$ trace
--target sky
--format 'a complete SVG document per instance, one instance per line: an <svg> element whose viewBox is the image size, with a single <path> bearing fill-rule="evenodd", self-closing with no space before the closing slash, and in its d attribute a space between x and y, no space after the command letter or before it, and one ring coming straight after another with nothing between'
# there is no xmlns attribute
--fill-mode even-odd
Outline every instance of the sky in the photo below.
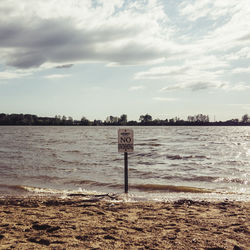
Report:
<svg viewBox="0 0 250 250"><path fill-rule="evenodd" d="M148 113L155 119L169 119L177 116L185 120L190 115L202 114L209 115L211 121L226 120L234 118L240 118L245 114L250 114L250 7L249 0L103 0L0 0L0 113L15 113L34 114L42 116L66 115L78 119L85 117L91 120L98 119L104 120L108 116L119 116L126 113L129 120L139 120L139 116Z"/></svg>

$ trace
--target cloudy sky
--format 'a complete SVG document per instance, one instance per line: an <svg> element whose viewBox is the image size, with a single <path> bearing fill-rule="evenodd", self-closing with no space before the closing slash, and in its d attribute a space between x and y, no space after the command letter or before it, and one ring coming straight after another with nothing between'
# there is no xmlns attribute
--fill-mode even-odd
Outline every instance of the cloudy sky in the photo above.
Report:
<svg viewBox="0 0 250 250"><path fill-rule="evenodd" d="M225 120L233 118L239 118L246 113L250 114L250 7L249 0L104 0L0 0L0 113L28 113L46 116L64 115L79 119L84 116L91 120L96 119L105 119L108 115L119 116L124 113L128 115L129 120L137 120L141 114L149 113L155 118L167 119L177 116L186 119L188 115L201 113L210 115L210 120Z"/></svg>

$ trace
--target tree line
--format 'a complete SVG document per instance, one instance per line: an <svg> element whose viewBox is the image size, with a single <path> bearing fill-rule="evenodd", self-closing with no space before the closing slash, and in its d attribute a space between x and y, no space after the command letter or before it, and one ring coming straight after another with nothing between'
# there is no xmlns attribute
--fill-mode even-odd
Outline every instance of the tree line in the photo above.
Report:
<svg viewBox="0 0 250 250"><path fill-rule="evenodd" d="M246 114L242 116L241 120L237 119L233 119L225 121L217 121L211 122L208 115L199 114L192 116L188 116L186 121L177 117L172 118L163 120L159 119L153 119L151 115L147 114L139 116L139 121L128 120L126 114L122 114L120 117L112 116L108 116L105 121L100 120L96 120L92 121L83 116L80 120L74 120L70 115L69 117L57 115L54 117L40 117L36 115L28 114L10 114L0 113L0 125L19 125L50 126L126 126L189 126L241 126L250 125L250 115Z"/></svg>

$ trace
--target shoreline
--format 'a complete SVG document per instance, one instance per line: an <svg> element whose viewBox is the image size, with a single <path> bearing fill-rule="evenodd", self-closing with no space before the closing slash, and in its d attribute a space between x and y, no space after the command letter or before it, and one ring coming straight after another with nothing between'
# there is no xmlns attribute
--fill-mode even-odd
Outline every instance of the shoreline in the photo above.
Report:
<svg viewBox="0 0 250 250"><path fill-rule="evenodd" d="M14 248L21 249L87 249L91 248L100 249L185 249L230 249L247 249L249 245L250 221L250 201L206 201L182 200L169 202L155 201L118 202L111 197L109 201L104 201L103 197L91 196L85 197L76 195L64 199L56 197L10 197L0 198L0 249Z"/></svg>

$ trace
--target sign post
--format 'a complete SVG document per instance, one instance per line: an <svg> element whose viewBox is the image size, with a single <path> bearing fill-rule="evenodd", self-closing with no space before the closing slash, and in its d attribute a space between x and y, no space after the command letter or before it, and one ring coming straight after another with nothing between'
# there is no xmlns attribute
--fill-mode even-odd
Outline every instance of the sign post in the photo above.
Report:
<svg viewBox="0 0 250 250"><path fill-rule="evenodd" d="M124 187L125 193L128 193L128 153L126 152L124 152Z"/></svg>
<svg viewBox="0 0 250 250"><path fill-rule="evenodd" d="M123 152L124 154L124 185L125 193L128 193L128 152L133 152L134 148L134 141L133 130L131 129L119 129L118 132L118 152Z"/></svg>

